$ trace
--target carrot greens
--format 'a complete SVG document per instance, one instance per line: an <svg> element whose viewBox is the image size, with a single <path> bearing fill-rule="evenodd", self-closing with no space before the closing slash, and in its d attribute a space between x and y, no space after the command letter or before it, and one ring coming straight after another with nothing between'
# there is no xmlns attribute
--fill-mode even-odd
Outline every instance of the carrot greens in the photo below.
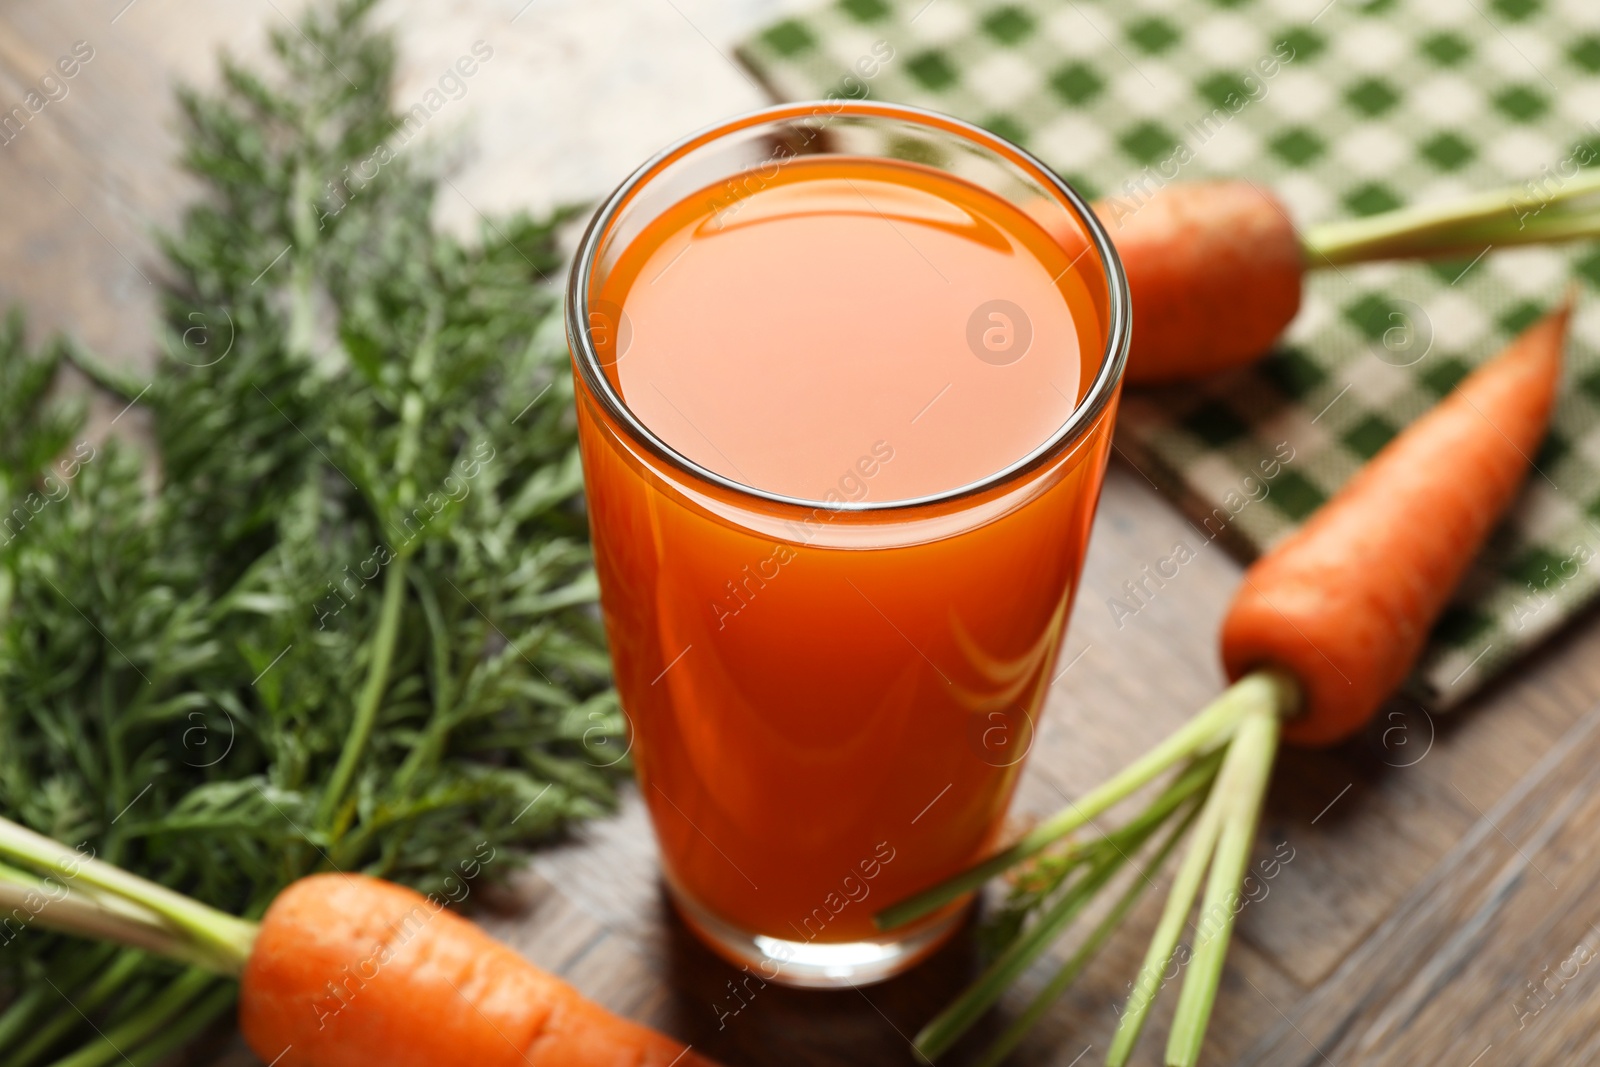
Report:
<svg viewBox="0 0 1600 1067"><path fill-rule="evenodd" d="M1560 242L1600 236L1600 174L1580 170L1564 181L1546 179L1435 204L1409 206L1365 217L1324 223L1308 228L1301 236L1309 266L1336 265L1387 259L1472 257L1494 247Z"/></svg>
<svg viewBox="0 0 1600 1067"><path fill-rule="evenodd" d="M1093 959L1181 843L1188 842L1143 966L1132 985L1107 1062L1116 1067L1127 1062L1205 881L1195 952L1183 980L1178 1019L1168 1050L1169 1064L1195 1065L1215 994L1276 746L1279 720L1295 711L1299 698L1294 680L1273 670L1247 674L1156 748L991 859L877 915L877 923L886 929L911 921L975 889L997 873L1018 866L1009 894L985 925L992 961L982 975L913 1039L917 1052L930 1059L943 1055L1032 966L1119 875L1126 884L1108 910L1055 973L978 1059L986 1067L1000 1062ZM1167 773L1169 781L1127 821L1083 840L1071 836L1132 795Z"/></svg>
<svg viewBox="0 0 1600 1067"><path fill-rule="evenodd" d="M254 918L289 881L318 870L362 871L435 891L483 841L510 857L611 803L625 743L597 616L556 288L546 284L561 262L553 218L489 221L475 243L438 233L430 220L439 179L388 105L396 51L366 23L371 0L345 0L272 37L276 69L259 72L225 60L216 92L183 92L184 161L207 190L165 244L162 353L151 377L110 369L66 340L30 350L18 315L0 331L0 811L27 829L74 846L51 860L23 830L0 835L0 985L0 1067L152 1061L225 1012L235 993L225 974L248 925L220 913ZM83 405L52 400L61 369L70 363L129 412L114 429L147 424L149 440L93 440L82 427ZM70 912L151 951L114 950L48 931ZM98 860L126 869L183 897L97 883Z"/></svg>

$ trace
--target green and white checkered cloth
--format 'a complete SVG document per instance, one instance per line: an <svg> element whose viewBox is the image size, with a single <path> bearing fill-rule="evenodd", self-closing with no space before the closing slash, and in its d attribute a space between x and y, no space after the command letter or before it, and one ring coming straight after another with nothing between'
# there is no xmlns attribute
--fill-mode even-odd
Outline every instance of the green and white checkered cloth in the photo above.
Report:
<svg viewBox="0 0 1600 1067"><path fill-rule="evenodd" d="M841 0L767 28L740 48L741 59L781 98L860 96L922 105L977 122L1029 148L1089 196L1130 195L1125 184L1173 158L1180 141L1193 152L1178 178L1245 176L1277 190L1301 226L1537 179L1583 144L1600 144L1600 8L1593 0L1027 0ZM1302 310L1281 349L1259 365L1193 386L1126 393L1117 442L1134 463L1196 519L1196 537L1215 534L1247 557L1291 531L1403 426L1559 299L1570 278L1600 288L1600 248L1584 243L1559 249L1508 250L1468 262L1374 265L1315 271ZM1580 307L1574 325L1565 395L1525 495L1467 579L1440 625L1415 679L1417 695L1436 709L1456 704L1579 610L1600 590L1600 318ZM1295 453L1265 490L1252 479L1282 441ZM860 64L880 40L895 49L888 64Z"/></svg>

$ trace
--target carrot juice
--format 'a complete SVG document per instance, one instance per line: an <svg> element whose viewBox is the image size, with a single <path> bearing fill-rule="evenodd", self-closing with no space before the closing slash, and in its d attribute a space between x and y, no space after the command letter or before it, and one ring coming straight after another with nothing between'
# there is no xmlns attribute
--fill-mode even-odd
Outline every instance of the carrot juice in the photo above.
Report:
<svg viewBox="0 0 1600 1067"><path fill-rule="evenodd" d="M872 912L961 868L993 846L1051 681L1110 445L1117 379L1114 256L1056 244L1028 201L927 163L836 151L801 154L697 188L683 182L652 211L602 250L599 220L579 252L596 266L573 284L584 297L574 340L580 437L602 604L641 792L652 816L667 884L686 919L716 948L738 961L777 960L768 977L804 985L885 977L932 948L960 919L950 910L890 939L873 928Z"/></svg>

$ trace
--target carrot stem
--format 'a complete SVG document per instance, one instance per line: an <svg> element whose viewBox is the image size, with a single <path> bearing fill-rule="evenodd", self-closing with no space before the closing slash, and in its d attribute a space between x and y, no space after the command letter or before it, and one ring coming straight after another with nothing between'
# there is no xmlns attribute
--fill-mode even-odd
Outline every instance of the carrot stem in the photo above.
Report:
<svg viewBox="0 0 1600 1067"><path fill-rule="evenodd" d="M1280 724L1276 716L1262 715L1244 721L1230 747L1230 763L1237 756L1238 775L1219 786L1218 793L1224 805L1222 830L1211 868L1197 928L1199 939L1181 990L1166 1053L1168 1067L1197 1067L1209 1018L1214 1004L1258 824L1277 745Z"/></svg>
<svg viewBox="0 0 1600 1067"><path fill-rule="evenodd" d="M1133 1051L1151 1007L1165 980L1162 976L1170 962L1205 871L1210 862L1220 830L1223 799L1229 789L1229 779L1237 776L1236 761L1228 760L1199 815L1194 833L1178 869L1143 962L1136 973L1131 994L1120 1017L1106 1060L1108 1067L1122 1067Z"/></svg>
<svg viewBox="0 0 1600 1067"><path fill-rule="evenodd" d="M973 986L921 1030L913 1042L916 1052L930 1060L943 1054L982 1016L1017 978L1034 962L1128 860L1127 852L1106 847L1034 924L993 961Z"/></svg>
<svg viewBox="0 0 1600 1067"><path fill-rule="evenodd" d="M195 1003L180 1009L168 1018L153 1038L141 1047L128 1053L121 1060L132 1067L147 1067L162 1062L217 1020L238 998L238 988L230 983L222 983Z"/></svg>
<svg viewBox="0 0 1600 1067"><path fill-rule="evenodd" d="M1169 833L1138 877L1133 878L1121 897L1051 980L985 1052L975 1067L997 1067L1037 1022L1060 995L1075 981L1114 932L1118 929L1150 883L1150 877L1163 866L1179 842L1193 824L1202 805L1192 802L1182 817Z"/></svg>
<svg viewBox="0 0 1600 1067"><path fill-rule="evenodd" d="M968 990L920 1031L914 1046L929 1059L945 1052L1003 993L1006 987L1036 959L1129 858L1141 848L1174 813L1210 787L1221 761L1219 754L1209 754L1194 761L1142 812L1123 826L1077 848L1069 860L1086 867L1075 882L1058 895L1056 901L1003 952Z"/></svg>
<svg viewBox="0 0 1600 1067"><path fill-rule="evenodd" d="M1210 751L1226 742L1245 715L1265 707L1286 715L1299 704L1294 682L1285 675L1266 670L1248 673L1179 729L1105 783L1036 827L1012 846L954 876L877 913L873 920L880 930L890 930L928 914L974 890L994 876L1035 855L1059 839L1076 830L1185 759Z"/></svg>
<svg viewBox="0 0 1600 1067"><path fill-rule="evenodd" d="M1506 187L1438 205L1409 206L1362 218L1329 222L1305 229L1301 242L1310 265L1338 265L1382 259L1435 258L1475 254L1488 246L1560 241L1600 235L1600 212L1573 203L1600 192L1600 172L1576 176L1556 189L1534 193L1526 186Z"/></svg>
<svg viewBox="0 0 1600 1067"><path fill-rule="evenodd" d="M375 727L378 710L387 687L390 668L396 647L407 582L407 556L401 555L389 565L385 579L384 596L367 674L356 708L351 728L332 775L320 799L317 814L317 825L325 829L333 827Z"/></svg>
<svg viewBox="0 0 1600 1067"><path fill-rule="evenodd" d="M5 1067L23 1067L27 1062L15 1048L25 1035L37 1035L40 1031L40 1014L47 1000L59 999L51 985L65 986L79 994L72 999L80 1001L89 994L79 986L99 974L89 992L106 982L106 966L119 952L114 946L104 946L101 951L86 953L53 973L47 967L28 974L28 984L9 1004L0 1018L0 1049L8 1050L8 1054L0 1062ZM51 1017L49 1025L65 1023L63 1031L68 1030L79 1020L57 1014Z"/></svg>
<svg viewBox="0 0 1600 1067"><path fill-rule="evenodd" d="M42 927L67 931L145 949L163 956L198 963L210 958L204 949L184 940L161 915L142 905L134 904L117 897L99 894L88 888L79 889L0 864L0 912L28 915Z"/></svg>
<svg viewBox="0 0 1600 1067"><path fill-rule="evenodd" d="M42 1006L48 987L35 981L31 986L16 996L0 1016L0 1047L10 1047L33 1024L35 1015ZM7 1067L11 1067L12 1061L7 1059Z"/></svg>
<svg viewBox="0 0 1600 1067"><path fill-rule="evenodd" d="M80 1023L84 1017L106 1003L126 986L144 960L142 953L126 949L121 951L99 977L85 990L70 999L77 1011L70 1013L58 1012L43 1026L33 1031L27 1042L4 1061L6 1067L23 1067L34 1062ZM48 987L38 987L41 993Z"/></svg>
<svg viewBox="0 0 1600 1067"><path fill-rule="evenodd" d="M174 979L142 1009L121 1023L97 1034L95 1039L70 1055L54 1062L50 1067L99 1067L126 1058L123 1050L138 1046L172 1025L181 1015L218 977L214 974L198 968L190 968Z"/></svg>
<svg viewBox="0 0 1600 1067"><path fill-rule="evenodd" d="M0 817L0 856L52 876L38 883L49 888L51 897L64 894L37 910L35 922L95 938L111 938L225 975L240 974L254 942L257 926L65 846ZM29 891L13 869L0 875L0 901Z"/></svg>

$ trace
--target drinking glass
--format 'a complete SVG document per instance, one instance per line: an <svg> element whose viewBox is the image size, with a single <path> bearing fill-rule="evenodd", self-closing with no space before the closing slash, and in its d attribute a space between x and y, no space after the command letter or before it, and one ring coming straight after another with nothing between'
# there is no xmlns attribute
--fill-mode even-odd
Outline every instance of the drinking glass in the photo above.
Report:
<svg viewBox="0 0 1600 1067"><path fill-rule="evenodd" d="M684 920L719 954L783 984L824 987L875 981L899 972L930 952L963 921L966 899L892 932L874 926L874 912L961 869L994 848L1052 679L1106 465L1129 335L1128 287L1111 242L1082 197L1031 155L990 132L934 112L873 102L833 101L772 107L694 134L641 165L601 206L580 241L565 305L586 493L604 617L639 786L659 844L663 879ZM692 195L751 196L799 159L896 160L958 178L1026 212L1068 253L1088 337L1079 387L1058 427L1024 455L948 490L897 500L856 492L895 449L893 440L863 441L859 456L841 460L840 491L797 497L720 472L677 449L622 395L618 369L643 324L600 295L609 273L644 228ZM1021 310L1001 293L962 317L979 359L994 336L1004 345ZM794 316L827 315L828 309L799 306Z"/></svg>

